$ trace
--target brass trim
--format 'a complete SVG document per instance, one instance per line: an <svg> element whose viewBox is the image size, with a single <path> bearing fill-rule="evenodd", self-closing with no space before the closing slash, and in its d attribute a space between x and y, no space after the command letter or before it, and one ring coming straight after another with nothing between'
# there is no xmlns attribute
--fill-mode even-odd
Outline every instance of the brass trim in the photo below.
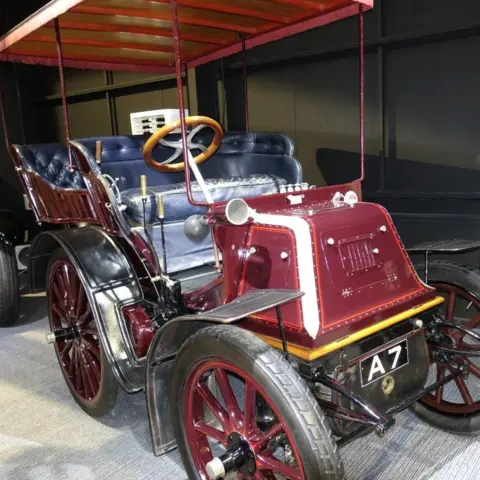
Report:
<svg viewBox="0 0 480 480"><path fill-rule="evenodd" d="M404 311L380 322L329 344L313 349L309 349L301 346L289 343L287 345L287 351L294 356L306 361L312 361L332 352L356 342L362 339L403 321L436 306L444 302L444 297L437 296L432 300ZM256 335L272 347L280 350L283 348L281 340L261 334Z"/></svg>
<svg viewBox="0 0 480 480"><path fill-rule="evenodd" d="M382 379L381 386L383 393L387 396L391 394L394 390L395 386L395 380L393 376L392 375L388 375Z"/></svg>

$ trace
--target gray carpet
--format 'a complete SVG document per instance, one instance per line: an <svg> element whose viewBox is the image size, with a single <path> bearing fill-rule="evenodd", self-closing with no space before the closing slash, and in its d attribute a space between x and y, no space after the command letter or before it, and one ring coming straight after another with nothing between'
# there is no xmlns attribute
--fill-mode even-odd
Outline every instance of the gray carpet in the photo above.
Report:
<svg viewBox="0 0 480 480"><path fill-rule="evenodd" d="M184 480L186 476L177 452L156 459L152 454L144 395L121 395L113 413L100 421L92 419L83 413L72 400L59 370L53 348L45 343L44 336L47 329L44 299L23 299L22 318L16 327L0 330L0 480L94 480L133 479ZM408 411L397 416L397 426L382 440L372 435L359 440L341 450L349 480L441 480L480 480L480 442L476 439L456 437L436 430L420 422Z"/></svg>

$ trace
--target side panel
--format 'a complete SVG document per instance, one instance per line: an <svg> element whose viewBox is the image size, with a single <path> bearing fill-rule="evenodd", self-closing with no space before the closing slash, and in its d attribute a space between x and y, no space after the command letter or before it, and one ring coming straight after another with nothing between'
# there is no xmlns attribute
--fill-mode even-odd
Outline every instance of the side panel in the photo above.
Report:
<svg viewBox="0 0 480 480"><path fill-rule="evenodd" d="M322 313L321 320L322 333L344 327L398 304L433 292L420 281L410 263L402 244L388 215L374 204L358 203L354 207L340 208L333 210L318 211L315 215L305 217L311 226L315 245L315 262L318 272L319 308Z"/></svg>
<svg viewBox="0 0 480 480"><path fill-rule="evenodd" d="M254 290L263 289L285 289L300 290L297 263L296 243L293 233L288 229L254 225L250 230L250 234L247 243L247 257L243 266L240 286L238 294L243 295ZM282 307L282 316L286 325L298 330L302 330L302 312L300 300L296 300ZM278 325L278 321L275 309L250 316L255 318Z"/></svg>
<svg viewBox="0 0 480 480"><path fill-rule="evenodd" d="M138 391L144 387L144 361L137 359L126 328L122 312L123 307L137 303L144 298L134 270L116 243L104 232L94 227L47 232L36 237L31 248L29 271L29 279L32 292L45 289L48 261L55 248L62 248L68 254L84 285L97 323L103 348L120 385L128 392Z"/></svg>

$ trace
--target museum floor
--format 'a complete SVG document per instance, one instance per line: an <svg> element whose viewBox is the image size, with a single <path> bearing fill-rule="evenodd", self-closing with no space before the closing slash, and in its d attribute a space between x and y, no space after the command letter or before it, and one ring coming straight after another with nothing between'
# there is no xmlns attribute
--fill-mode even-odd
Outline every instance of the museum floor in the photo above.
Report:
<svg viewBox="0 0 480 480"><path fill-rule="evenodd" d="M143 393L132 396L121 395L114 411L100 422L85 415L72 400L59 370L53 349L44 341L47 323L43 298L23 298L23 315L18 325L13 328L0 330L0 480L144 480L185 480L185 475L177 451L157 459L152 455L145 400ZM441 480L479 480L480 441L470 438L460 438L436 430L416 420L409 411L397 416L397 427L382 440L373 435L359 440L343 449L342 453L349 480Z"/></svg>

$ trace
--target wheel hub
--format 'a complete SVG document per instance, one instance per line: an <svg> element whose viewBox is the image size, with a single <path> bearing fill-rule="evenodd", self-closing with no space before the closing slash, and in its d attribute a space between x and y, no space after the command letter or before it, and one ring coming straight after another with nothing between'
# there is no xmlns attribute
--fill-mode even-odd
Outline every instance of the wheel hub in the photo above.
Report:
<svg viewBox="0 0 480 480"><path fill-rule="evenodd" d="M58 341L63 340L65 341L78 340L80 335L79 331L77 326L71 326L66 328L58 329L46 335L47 341L50 345Z"/></svg>
<svg viewBox="0 0 480 480"><path fill-rule="evenodd" d="M206 466L206 471L210 480L217 480L223 478L228 472L236 471L241 474L246 478L250 478L255 474L256 468L255 455L253 450L249 443L243 436L236 432L228 436L227 448L226 452L220 457L214 457L212 461L208 462Z"/></svg>

